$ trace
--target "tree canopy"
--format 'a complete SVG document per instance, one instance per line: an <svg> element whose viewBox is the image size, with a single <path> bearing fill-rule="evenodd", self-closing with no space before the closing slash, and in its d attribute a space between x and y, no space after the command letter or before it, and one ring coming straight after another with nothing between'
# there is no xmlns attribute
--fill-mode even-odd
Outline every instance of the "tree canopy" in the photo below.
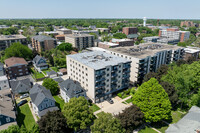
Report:
<svg viewBox="0 0 200 133"><path fill-rule="evenodd" d="M127 108L124 110L123 111L123 112L118 114L116 117L117 118L120 120L122 127L126 129L126 132L128 132L132 133L134 129L135 129L143 123L144 114L141 112L140 108L134 105L131 105L131 106Z"/></svg>
<svg viewBox="0 0 200 133"><path fill-rule="evenodd" d="M5 59L12 57L21 57L28 60L28 59L32 59L32 51L26 46L18 42L17 43L13 43L10 47L5 50L4 60Z"/></svg>
<svg viewBox="0 0 200 133"><path fill-rule="evenodd" d="M48 89L50 90L52 95L56 95L57 94L59 89L58 86L58 82L57 82L50 78L45 78L43 81L42 85Z"/></svg>
<svg viewBox="0 0 200 133"><path fill-rule="evenodd" d="M59 111L51 111L53 112L48 112L43 116L39 119L38 123L39 127L41 133L63 133L70 132L71 130L67 128L67 123L66 123L67 121L63 114Z"/></svg>
<svg viewBox="0 0 200 133"><path fill-rule="evenodd" d="M12 125L7 128L8 129L2 130L1 129L0 133L39 133L40 131L38 125L35 124L32 128L31 130L27 130L23 125L20 127L17 125Z"/></svg>
<svg viewBox="0 0 200 133"><path fill-rule="evenodd" d="M113 36L113 38L120 39L126 38L127 37L126 34L120 33L115 33Z"/></svg>
<svg viewBox="0 0 200 133"><path fill-rule="evenodd" d="M94 124L90 127L92 132L93 133L125 133L125 129L121 126L120 120L119 120L116 118L111 115L113 114L102 112L100 114L99 112L98 118L94 120Z"/></svg>
<svg viewBox="0 0 200 133"><path fill-rule="evenodd" d="M70 43L61 43L61 44L57 46L57 50L58 49L62 51L70 51L74 48L72 48L72 44Z"/></svg>
<svg viewBox="0 0 200 133"><path fill-rule="evenodd" d="M83 97L80 97L76 98L71 98L69 102L64 104L63 113L67 120L67 123L69 127L74 129L76 131L80 129L86 129L88 125L89 126L90 126L95 118L91 109L90 107L89 109L89 102Z"/></svg>
<svg viewBox="0 0 200 133"><path fill-rule="evenodd" d="M156 122L160 121L164 119L170 119L171 117L171 104L170 102L167 94L163 88L155 78L151 78L150 80L144 83L140 86L139 86L137 91L136 92L132 97L133 103L134 104L139 107L144 114L144 120L147 122Z"/></svg>

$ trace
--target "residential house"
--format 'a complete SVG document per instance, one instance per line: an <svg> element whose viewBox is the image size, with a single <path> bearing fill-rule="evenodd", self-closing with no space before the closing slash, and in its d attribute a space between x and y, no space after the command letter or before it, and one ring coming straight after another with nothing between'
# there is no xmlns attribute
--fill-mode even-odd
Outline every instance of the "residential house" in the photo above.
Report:
<svg viewBox="0 0 200 133"><path fill-rule="evenodd" d="M10 84L13 94L17 94L22 93L29 92L30 88L31 90L32 84L33 83L31 83L29 78L21 80L12 80L11 79Z"/></svg>
<svg viewBox="0 0 200 133"><path fill-rule="evenodd" d="M42 72L41 71L49 68L49 66L46 61L45 58L38 55L33 59L33 65L38 72Z"/></svg>
<svg viewBox="0 0 200 133"><path fill-rule="evenodd" d="M27 68L28 63L26 62L24 58L16 57L12 57L10 58L9 58L4 61L6 66L6 72L8 76L9 79L12 79L17 77L24 76L29 74L28 67Z"/></svg>
<svg viewBox="0 0 200 133"><path fill-rule="evenodd" d="M59 110L58 107L56 107L54 98L53 97L50 91L51 90L46 89L45 87L38 84L35 84L31 89L29 92L30 93L31 103L33 110L34 113L40 117L41 117L47 113L48 111L52 111Z"/></svg>
<svg viewBox="0 0 200 133"><path fill-rule="evenodd" d="M81 96L86 97L86 92L81 86L79 82L71 80L72 79L68 79L60 83L59 84L61 97L63 98L65 102L69 102L70 99L74 97L78 98L79 97Z"/></svg>
<svg viewBox="0 0 200 133"><path fill-rule="evenodd" d="M62 75L66 75L67 73L67 69L66 68L63 68L59 69L59 71Z"/></svg>
<svg viewBox="0 0 200 133"><path fill-rule="evenodd" d="M57 72L53 71L49 71L51 72L47 72L47 75L49 78L53 78L57 77Z"/></svg>
<svg viewBox="0 0 200 133"><path fill-rule="evenodd" d="M0 131L6 129L10 126L13 125L17 125L16 120L16 113L14 108L15 108L14 102L12 101L12 97L11 93L9 89L4 89L6 90L0 90Z"/></svg>
<svg viewBox="0 0 200 133"><path fill-rule="evenodd" d="M4 64L2 63L0 63L0 90L9 89L10 87L9 86L9 82L7 76L5 74L4 68Z"/></svg>
<svg viewBox="0 0 200 133"><path fill-rule="evenodd" d="M174 124L170 124L168 128L165 132L166 133L199 133L200 131L200 108L195 106L192 106L192 107L186 115L180 120L176 123Z"/></svg>

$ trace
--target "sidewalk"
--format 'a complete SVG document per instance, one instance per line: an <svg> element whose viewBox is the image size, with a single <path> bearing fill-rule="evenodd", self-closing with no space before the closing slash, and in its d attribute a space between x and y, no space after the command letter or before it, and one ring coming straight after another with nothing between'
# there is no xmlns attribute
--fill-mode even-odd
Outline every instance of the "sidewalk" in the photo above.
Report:
<svg viewBox="0 0 200 133"><path fill-rule="evenodd" d="M28 102L29 107L33 116L33 117L35 120L36 123L38 120L35 114L32 109L31 104L30 106L30 102Z"/></svg>

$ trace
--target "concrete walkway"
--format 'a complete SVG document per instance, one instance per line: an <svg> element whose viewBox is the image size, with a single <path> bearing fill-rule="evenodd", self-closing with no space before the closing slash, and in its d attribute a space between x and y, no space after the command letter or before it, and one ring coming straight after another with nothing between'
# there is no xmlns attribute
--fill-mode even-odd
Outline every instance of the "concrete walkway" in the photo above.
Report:
<svg viewBox="0 0 200 133"><path fill-rule="evenodd" d="M32 109L31 104L30 106L30 102L28 102L28 104L32 114L35 121L36 123L38 120L33 110Z"/></svg>
<svg viewBox="0 0 200 133"><path fill-rule="evenodd" d="M114 115L116 115L126 108L132 105L131 103L129 104L125 104L121 102L127 101L126 100L131 98L131 96L128 97L120 100L115 97L116 98L113 98L114 103L112 104L111 104L106 101L105 101L101 103L97 104L97 107L98 105L101 109L95 112L94 111L94 115L95 115L103 111L103 112L110 113Z"/></svg>

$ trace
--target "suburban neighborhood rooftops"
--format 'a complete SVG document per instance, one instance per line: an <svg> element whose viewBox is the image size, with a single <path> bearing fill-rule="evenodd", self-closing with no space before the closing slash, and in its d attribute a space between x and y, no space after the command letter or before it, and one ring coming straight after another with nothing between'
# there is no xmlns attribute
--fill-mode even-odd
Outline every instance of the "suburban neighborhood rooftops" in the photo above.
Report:
<svg viewBox="0 0 200 133"><path fill-rule="evenodd" d="M11 40L22 39L26 39L26 37L22 35L0 35L0 40Z"/></svg>
<svg viewBox="0 0 200 133"><path fill-rule="evenodd" d="M10 85L13 91L18 90L16 89L20 88L28 86L31 88L31 83L29 78L21 80L12 80L10 81Z"/></svg>
<svg viewBox="0 0 200 133"><path fill-rule="evenodd" d="M12 57L10 58L9 58L4 61L7 67L11 67L17 65L28 65L28 64L25 60L24 58L16 57Z"/></svg>
<svg viewBox="0 0 200 133"><path fill-rule="evenodd" d="M123 54L137 58L142 59L147 57L148 56L153 56L158 52L168 50L176 50L184 47L181 47L173 45L164 44L152 43L143 43L145 44L141 44L136 46L130 46L118 47L114 48L106 49L107 50L118 53Z"/></svg>
<svg viewBox="0 0 200 133"><path fill-rule="evenodd" d="M37 65L35 66L40 66L49 65L47 64L45 58L38 55L35 55L37 56L33 59L33 63ZM39 62L41 59L45 61L45 62L39 63Z"/></svg>
<svg viewBox="0 0 200 133"><path fill-rule="evenodd" d="M0 117L2 117L1 119L1 121L0 119L2 125L0 126L0 130L5 129L7 129L7 127L12 125L16 125L18 124L14 121L15 122L11 122L4 125L4 123L7 123L3 121L5 120L3 119L2 118L5 117L10 117L14 119L15 120L16 118L15 112L13 108L15 107L13 105L11 93L9 89L4 89L6 90L0 90Z"/></svg>
<svg viewBox="0 0 200 133"><path fill-rule="evenodd" d="M71 98L78 94L79 93L81 93L85 91L81 86L79 82L71 80L72 79L68 79L60 83L59 84L60 88L67 93L67 95Z"/></svg>
<svg viewBox="0 0 200 133"><path fill-rule="evenodd" d="M170 124L169 128L164 132L168 133L198 133L195 131L200 129L200 108L195 106L193 106L185 116L180 120L176 123L174 124Z"/></svg>
<svg viewBox="0 0 200 133"><path fill-rule="evenodd" d="M106 67L107 66L113 65L112 66L120 64L118 63L123 63L130 62L130 61L124 58L109 54L104 52L98 51L91 51L93 52L88 52L80 53L72 55L67 55L67 57L73 58L75 60L87 66L96 70L98 70Z"/></svg>
<svg viewBox="0 0 200 133"><path fill-rule="evenodd" d="M48 76L57 74L57 72L53 71L49 71L51 72L46 72Z"/></svg>
<svg viewBox="0 0 200 133"><path fill-rule="evenodd" d="M32 38L40 42L42 42L46 40L55 40L55 39L48 36L42 35L36 35L38 36L33 36Z"/></svg>

